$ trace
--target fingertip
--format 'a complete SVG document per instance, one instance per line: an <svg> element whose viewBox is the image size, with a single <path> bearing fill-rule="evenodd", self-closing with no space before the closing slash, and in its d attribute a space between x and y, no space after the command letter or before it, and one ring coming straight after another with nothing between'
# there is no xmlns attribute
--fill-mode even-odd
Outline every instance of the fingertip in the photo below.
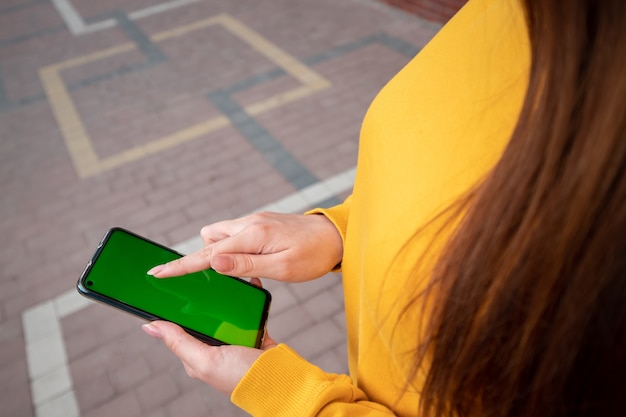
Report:
<svg viewBox="0 0 626 417"><path fill-rule="evenodd" d="M191 336L186 332L178 325L169 321L163 320L155 320L141 326L146 333L156 338L164 340L167 344L170 339L180 336Z"/></svg>
<svg viewBox="0 0 626 417"><path fill-rule="evenodd" d="M149 271L148 269L147 274L155 277L159 277L160 274L163 273L166 268L166 265L164 264L160 265L159 265L152 267Z"/></svg>
<svg viewBox="0 0 626 417"><path fill-rule="evenodd" d="M153 323L147 323L142 325L142 330L150 336L158 339L162 339L163 335L160 329Z"/></svg>
<svg viewBox="0 0 626 417"><path fill-rule="evenodd" d="M209 238L210 230L210 225L206 225L202 227L200 231L200 235L203 240L207 240Z"/></svg>

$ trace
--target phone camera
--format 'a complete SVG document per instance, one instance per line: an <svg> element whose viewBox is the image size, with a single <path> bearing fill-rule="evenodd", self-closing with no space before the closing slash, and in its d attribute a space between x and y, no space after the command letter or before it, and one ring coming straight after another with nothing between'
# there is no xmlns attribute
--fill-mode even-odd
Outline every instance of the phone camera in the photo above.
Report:
<svg viewBox="0 0 626 417"><path fill-rule="evenodd" d="M87 286L91 287L92 285L93 287L93 281L89 280L86 282Z"/></svg>

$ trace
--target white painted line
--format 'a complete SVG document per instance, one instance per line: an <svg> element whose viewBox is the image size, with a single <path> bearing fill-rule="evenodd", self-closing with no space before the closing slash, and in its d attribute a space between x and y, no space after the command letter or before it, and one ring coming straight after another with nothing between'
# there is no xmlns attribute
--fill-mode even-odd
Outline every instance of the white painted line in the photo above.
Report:
<svg viewBox="0 0 626 417"><path fill-rule="evenodd" d="M79 311L92 303L79 295L76 290L72 289L52 299L41 303L23 312L22 321L26 345L26 355L33 403L37 417L81 417L71 379L61 326L61 319ZM354 179L355 169L350 170L305 188L275 202L259 208L255 212L264 211L301 212L336 195L351 189ZM174 249L182 253L191 253L201 248L203 244L198 236L174 245Z"/></svg>
<svg viewBox="0 0 626 417"><path fill-rule="evenodd" d="M308 207L308 203L303 197L300 193L294 193L284 198L279 200L272 204L268 206L268 211L283 212L291 212L290 208L300 208L300 210L294 210L297 211L301 211L303 208Z"/></svg>
<svg viewBox="0 0 626 417"><path fill-rule="evenodd" d="M86 24L83 18L73 5L70 0L52 0L53 5L61 17L72 34L76 36L92 33L113 27L117 25L116 19L107 19L90 24ZM130 19L135 20L166 12L201 0L173 0L173 1L162 3L132 12L128 15Z"/></svg>
<svg viewBox="0 0 626 417"><path fill-rule="evenodd" d="M326 183L327 182L318 182L299 191L299 193L309 206L315 204L314 202L322 196L327 196L328 199L332 194Z"/></svg>
<svg viewBox="0 0 626 417"><path fill-rule="evenodd" d="M26 311L23 315L24 333L25 341L27 345L31 345L46 337L56 334L60 331L54 308L54 303L51 301L47 301Z"/></svg>
<svg viewBox="0 0 626 417"><path fill-rule="evenodd" d="M151 6L141 10L129 13L129 18L135 20L161 13L169 11L175 9L179 7L198 2L200 0L176 0L169 2L160 4L153 6Z"/></svg>
<svg viewBox="0 0 626 417"><path fill-rule="evenodd" d="M67 360L66 352L64 342L59 331L26 345L26 349L28 364L29 375L33 383L47 374L56 371L61 367L66 366Z"/></svg>
<svg viewBox="0 0 626 417"><path fill-rule="evenodd" d="M36 416L41 417L80 417L80 414L77 402L73 391L69 390L64 394L49 401L35 408Z"/></svg>
<svg viewBox="0 0 626 417"><path fill-rule="evenodd" d="M83 33L85 29L85 23L81 15L77 11L69 0L52 0L53 5L63 20L70 31L74 36L79 35Z"/></svg>
<svg viewBox="0 0 626 417"><path fill-rule="evenodd" d="M85 26L81 32L74 35L81 35L88 34L96 32L114 27L117 25L117 20L113 19L107 19L102 21L96 22Z"/></svg>
<svg viewBox="0 0 626 417"><path fill-rule="evenodd" d="M339 194L351 188L354 182L356 170L354 169L345 175L341 175L330 178L325 184L329 189L330 192L329 195Z"/></svg>
<svg viewBox="0 0 626 417"><path fill-rule="evenodd" d="M59 296L54 299L54 306L57 317L62 318L74 313L89 305L90 301L86 298L81 296L75 291L70 291L70 292L63 294Z"/></svg>
<svg viewBox="0 0 626 417"><path fill-rule="evenodd" d="M35 405L42 405L70 391L72 387L71 377L70 376L68 367L66 365L60 367L53 371L42 376L34 381L31 386L33 399L32 399Z"/></svg>

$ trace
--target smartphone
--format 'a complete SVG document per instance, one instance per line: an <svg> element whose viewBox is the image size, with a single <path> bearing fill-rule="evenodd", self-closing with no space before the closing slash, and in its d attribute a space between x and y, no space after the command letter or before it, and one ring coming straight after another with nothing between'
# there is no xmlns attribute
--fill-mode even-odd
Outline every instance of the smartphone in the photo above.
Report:
<svg viewBox="0 0 626 417"><path fill-rule="evenodd" d="M147 274L148 270L154 266L180 258L182 254L125 229L117 227L109 230L104 236L77 282L77 290L84 296L148 320L166 320L178 324L190 334L203 341L213 345L231 344L258 348L262 345L271 299L270 292L238 278L223 275L211 269L178 277L160 279Z"/></svg>

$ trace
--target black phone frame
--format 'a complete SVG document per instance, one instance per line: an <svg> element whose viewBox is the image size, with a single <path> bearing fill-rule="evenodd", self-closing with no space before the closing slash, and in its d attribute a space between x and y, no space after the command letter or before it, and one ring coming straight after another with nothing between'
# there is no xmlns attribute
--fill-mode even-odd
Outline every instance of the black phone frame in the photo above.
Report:
<svg viewBox="0 0 626 417"><path fill-rule="evenodd" d="M89 299L117 309L148 321L162 320L167 321L171 321L107 296L94 292L84 285L85 280L102 251L107 241L114 232L119 231L126 233L182 257L185 255L159 243L131 231L122 227L112 227L104 235L94 253L81 274L77 282L76 289L83 296ZM266 302L263 311L263 315L261 319L261 325L254 348L261 348L266 332L267 322L271 301L271 293L265 289L240 278L226 275L223 275L260 290L266 294ZM227 345L230 344L174 322L182 328L189 334L201 341L214 346Z"/></svg>

